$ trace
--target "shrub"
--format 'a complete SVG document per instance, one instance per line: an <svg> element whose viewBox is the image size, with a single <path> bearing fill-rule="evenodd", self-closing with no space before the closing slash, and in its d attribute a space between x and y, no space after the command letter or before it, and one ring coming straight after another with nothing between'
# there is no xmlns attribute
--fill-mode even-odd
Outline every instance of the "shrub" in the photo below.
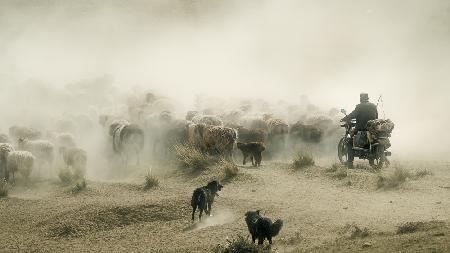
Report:
<svg viewBox="0 0 450 253"><path fill-rule="evenodd" d="M397 234L413 233L420 229L424 226L424 223L422 222L408 222L401 224L397 229Z"/></svg>
<svg viewBox="0 0 450 253"><path fill-rule="evenodd" d="M0 180L0 197L7 197L8 195L9 187L10 187L7 181L5 180L7 179L4 179Z"/></svg>
<svg viewBox="0 0 450 253"><path fill-rule="evenodd" d="M401 167L396 167L394 171L390 174L386 176L380 176L379 175L377 184L378 188L382 188L389 189L396 188L398 187L405 182L408 178L412 178L413 176L410 172Z"/></svg>
<svg viewBox="0 0 450 253"><path fill-rule="evenodd" d="M359 228L356 224L347 224L344 228L344 236L350 239L360 238L364 238L368 236L369 236L369 231L365 226L363 229Z"/></svg>
<svg viewBox="0 0 450 253"><path fill-rule="evenodd" d="M230 180L236 176L238 175L239 170L237 166L237 165L230 161L223 159L220 162L219 168L220 168L224 175L224 180Z"/></svg>
<svg viewBox="0 0 450 253"><path fill-rule="evenodd" d="M424 169L416 171L415 176L415 178L420 178L424 177L428 175L432 175L434 174L430 171L426 169Z"/></svg>
<svg viewBox="0 0 450 253"><path fill-rule="evenodd" d="M85 189L87 185L86 181L87 180L83 179L79 181L73 186L72 190L72 194L73 192L74 194L79 192Z"/></svg>
<svg viewBox="0 0 450 253"><path fill-rule="evenodd" d="M178 160L181 164L181 166L187 168L191 168L196 171L203 170L207 168L212 162L212 158L207 155L203 153L197 148L191 145L175 144L177 145L174 145L175 152Z"/></svg>
<svg viewBox="0 0 450 253"><path fill-rule="evenodd" d="M310 153L303 152L299 152L296 156L293 161L293 165L294 169L300 169L309 166L313 166L315 163L314 159Z"/></svg>
<svg viewBox="0 0 450 253"><path fill-rule="evenodd" d="M241 235L238 235L237 238L231 240L227 239L227 244L223 246L222 245L218 245L213 251L213 252L218 253L256 253L261 252L257 249L259 248L249 240L245 238Z"/></svg>
<svg viewBox="0 0 450 253"><path fill-rule="evenodd" d="M147 190L151 188L159 186L159 180L155 177L150 174L148 174L145 176L144 189L145 190Z"/></svg>

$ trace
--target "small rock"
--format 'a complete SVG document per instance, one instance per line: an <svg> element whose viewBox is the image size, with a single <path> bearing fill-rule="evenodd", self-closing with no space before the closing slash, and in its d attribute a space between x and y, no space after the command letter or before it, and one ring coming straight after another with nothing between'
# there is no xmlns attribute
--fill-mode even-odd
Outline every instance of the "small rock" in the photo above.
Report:
<svg viewBox="0 0 450 253"><path fill-rule="evenodd" d="M442 232L437 233L433 234L435 236L442 236L446 235Z"/></svg>
<svg viewBox="0 0 450 253"><path fill-rule="evenodd" d="M372 246L373 245L369 242L365 242L362 246L363 248L367 248Z"/></svg>
<svg viewBox="0 0 450 253"><path fill-rule="evenodd" d="M343 209L348 209L348 207L343 207Z"/></svg>
<svg viewBox="0 0 450 253"><path fill-rule="evenodd" d="M391 201L389 201L389 203L394 203Z"/></svg>
<svg viewBox="0 0 450 253"><path fill-rule="evenodd" d="M439 202L436 202L436 204L441 204L441 201L437 201Z"/></svg>
<svg viewBox="0 0 450 253"><path fill-rule="evenodd" d="M250 190L253 192L256 192L256 190L254 189Z"/></svg>

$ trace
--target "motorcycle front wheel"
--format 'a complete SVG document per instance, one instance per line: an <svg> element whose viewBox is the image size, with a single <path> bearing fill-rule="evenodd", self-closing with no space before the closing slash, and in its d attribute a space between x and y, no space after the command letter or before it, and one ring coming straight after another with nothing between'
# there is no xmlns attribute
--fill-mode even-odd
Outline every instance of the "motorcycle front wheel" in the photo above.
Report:
<svg viewBox="0 0 450 253"><path fill-rule="evenodd" d="M346 164L348 160L348 148L346 142L346 138L344 137L342 137L338 144L338 156L339 160L342 164Z"/></svg>

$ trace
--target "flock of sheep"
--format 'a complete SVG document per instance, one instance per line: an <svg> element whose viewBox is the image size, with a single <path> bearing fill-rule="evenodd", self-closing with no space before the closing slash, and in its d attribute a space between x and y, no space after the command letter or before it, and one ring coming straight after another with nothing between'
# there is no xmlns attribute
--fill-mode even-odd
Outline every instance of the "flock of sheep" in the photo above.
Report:
<svg viewBox="0 0 450 253"><path fill-rule="evenodd" d="M170 99L150 93L140 95L130 96L126 104L107 108L96 108L95 113L89 113L63 117L53 123L50 128L37 130L31 127L15 125L9 128L8 134L0 134L0 176L8 180L14 180L17 172L25 179L28 179L33 169L53 168L55 161L63 163L66 168L72 169L72 173L81 177L85 175L89 153L77 146L77 141L83 136L96 129L100 131L105 143L104 157L108 159L112 156L120 158L121 166L126 168L133 160L138 164L151 158L167 159L171 157L174 145L179 143L192 146L204 153L212 155L220 155L232 161L233 152L238 149L242 151L245 165L247 157L251 159L253 165L257 166L261 164L263 150L269 157L289 147L293 148L297 145L320 143L327 138L340 135L337 125L337 110L322 111L311 105L291 105L280 102L276 105L276 109L264 100L242 100L232 106L208 104L208 101L198 102L196 106L198 110L179 113ZM102 155L101 150L94 155Z"/></svg>

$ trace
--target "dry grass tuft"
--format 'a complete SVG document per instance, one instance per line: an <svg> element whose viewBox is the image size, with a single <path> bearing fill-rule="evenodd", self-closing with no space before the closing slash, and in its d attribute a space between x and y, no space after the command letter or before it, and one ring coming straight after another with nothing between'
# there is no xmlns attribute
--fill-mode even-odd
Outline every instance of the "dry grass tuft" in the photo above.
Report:
<svg viewBox="0 0 450 253"><path fill-rule="evenodd" d="M203 153L197 148L191 145L176 144L174 147L177 158L177 160L181 163L181 167L186 168L191 168L195 171L201 171L205 169L212 164L214 160L208 155Z"/></svg>
<svg viewBox="0 0 450 253"><path fill-rule="evenodd" d="M75 184L72 188L72 193L75 194L80 192L85 189L86 189L87 185L86 181L87 180L83 179L75 183Z"/></svg>
<svg viewBox="0 0 450 253"><path fill-rule="evenodd" d="M144 189L144 190L148 190L152 188L160 186L159 185L159 181L156 177L152 176L150 173L145 176Z"/></svg>
<svg viewBox="0 0 450 253"><path fill-rule="evenodd" d="M347 168L344 166L338 163L334 163L331 167L328 168L324 171L331 174L331 177L339 179L339 180L347 177Z"/></svg>
<svg viewBox="0 0 450 253"><path fill-rule="evenodd" d="M256 253L263 252L265 251L260 250L256 245L249 240L245 238L241 235L238 235L237 238L231 239L227 239L227 241L226 245L218 245L214 248L213 252L218 253Z"/></svg>
<svg viewBox="0 0 450 253"><path fill-rule="evenodd" d="M400 234L413 233L419 230L424 227L424 223L422 222L408 222L401 224L397 229L397 234Z"/></svg>
<svg viewBox="0 0 450 253"><path fill-rule="evenodd" d="M223 179L226 181L228 181L232 179L238 175L239 171L237 165L230 161L223 159L221 159L219 163L219 167L220 169L223 173L224 174Z"/></svg>
<svg viewBox="0 0 450 253"><path fill-rule="evenodd" d="M7 181L5 180L7 179L3 179L1 180L0 181L0 198L2 197L6 197L8 196L8 192L10 187Z"/></svg>
<svg viewBox="0 0 450 253"><path fill-rule="evenodd" d="M335 172L333 175L333 177L338 179L340 180L347 177L348 173L347 175L347 169L343 167L340 168L336 171Z"/></svg>
<svg viewBox="0 0 450 253"><path fill-rule="evenodd" d="M416 179L424 177L428 175L432 175L434 174L430 171L426 169L422 169L417 171L416 170L415 177L416 178L418 178Z"/></svg>
<svg viewBox="0 0 450 253"><path fill-rule="evenodd" d="M339 163L333 163L331 167L330 167L325 170L327 173L331 173L336 172L339 168L344 167Z"/></svg>
<svg viewBox="0 0 450 253"><path fill-rule="evenodd" d="M392 173L386 176L381 176L381 174L378 178L377 186L378 188L389 189L397 188L405 182L409 178L413 178L413 176L410 172L403 168L399 166L397 167L396 167Z"/></svg>
<svg viewBox="0 0 450 253"><path fill-rule="evenodd" d="M353 224L347 224L344 228L344 236L347 238L351 239L360 238L364 238L368 236L369 236L369 232L367 228L362 228L364 229L359 228L357 225Z"/></svg>
<svg viewBox="0 0 450 253"><path fill-rule="evenodd" d="M307 152L298 152L296 156L293 161L293 168L297 170L297 169L301 169L309 166L313 166L315 163L314 159L311 153Z"/></svg>

